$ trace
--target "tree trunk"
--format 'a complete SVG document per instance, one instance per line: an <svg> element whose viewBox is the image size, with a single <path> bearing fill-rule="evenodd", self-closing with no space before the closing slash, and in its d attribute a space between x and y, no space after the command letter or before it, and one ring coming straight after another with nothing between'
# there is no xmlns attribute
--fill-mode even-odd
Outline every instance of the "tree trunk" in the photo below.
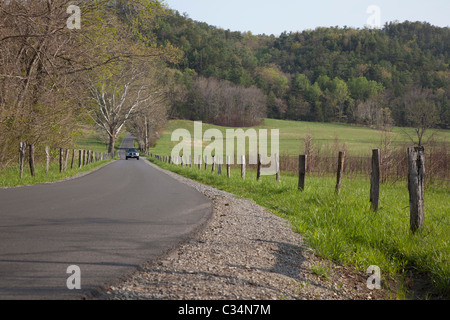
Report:
<svg viewBox="0 0 450 320"><path fill-rule="evenodd" d="M114 152L116 139L116 135L115 134L111 134L109 138L108 153L111 154Z"/></svg>
<svg viewBox="0 0 450 320"><path fill-rule="evenodd" d="M145 153L147 153L149 148L149 139L148 135L149 131L149 124L147 118L147 116L144 117L145 121L145 130L144 145L144 149Z"/></svg>

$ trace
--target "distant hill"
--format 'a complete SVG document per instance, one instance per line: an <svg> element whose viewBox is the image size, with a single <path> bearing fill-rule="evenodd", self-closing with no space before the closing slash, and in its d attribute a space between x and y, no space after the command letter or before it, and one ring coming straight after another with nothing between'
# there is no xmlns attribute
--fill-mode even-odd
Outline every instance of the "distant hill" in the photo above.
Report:
<svg viewBox="0 0 450 320"><path fill-rule="evenodd" d="M321 28L299 32L286 32L277 37L272 35L257 35L221 29L202 22L195 21L177 11L168 9L165 15L160 17L153 29L159 45L170 44L182 50L183 56L179 63L171 66L183 74L181 82L188 93L196 76L213 77L246 87L257 86L267 95L267 115L272 118L313 121L340 121L369 124L381 126L390 121L399 126L414 125L408 114L409 108L418 101L427 101L426 107L436 116L435 126L448 129L450 114L450 29L437 27L425 22L388 23L380 30L341 28ZM199 117L191 112L193 107L185 97L173 103L174 113L189 118Z"/></svg>

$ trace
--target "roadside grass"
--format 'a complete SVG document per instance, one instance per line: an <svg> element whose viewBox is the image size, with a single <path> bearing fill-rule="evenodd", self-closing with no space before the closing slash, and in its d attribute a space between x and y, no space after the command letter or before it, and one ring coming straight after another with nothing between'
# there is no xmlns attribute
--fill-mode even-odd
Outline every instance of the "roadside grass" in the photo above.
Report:
<svg viewBox="0 0 450 320"><path fill-rule="evenodd" d="M49 171L48 176L45 172L45 165L41 164L35 166L35 177L32 177L29 169L25 164L22 179L19 176L19 165L15 165L4 169L0 175L0 187L12 187L30 185L34 185L44 183L53 182L72 177L78 174L92 170L105 164L113 160L109 159L88 164L78 169L78 161L74 164L74 168L70 170L70 163L68 169L63 172L59 172L59 162L51 162L49 166Z"/></svg>
<svg viewBox="0 0 450 320"><path fill-rule="evenodd" d="M61 173L59 171L59 162L54 160L50 162L48 176L45 172L45 164L41 163L36 163L35 168L35 177L32 177L28 166L27 158L24 165L22 180L20 179L19 172L19 166L18 164L3 168L0 174L0 187L13 187L27 185L33 185L43 183L59 181L76 175L85 172L92 170L113 160L114 159L105 160L91 163L80 168L78 168L78 154L76 151L76 157L73 169L70 169L70 159L69 161L67 170ZM87 150L91 150L95 152L107 152L107 147L104 143L101 134L89 125L80 129L75 142L74 147L77 150L82 149ZM120 148L121 142L128 132L123 132L118 138L115 147L116 152ZM57 154L53 154L53 158L55 158Z"/></svg>
<svg viewBox="0 0 450 320"><path fill-rule="evenodd" d="M152 159L148 160L163 168L197 181L254 201L277 215L286 219L291 223L293 230L301 234L317 255L342 265L351 266L364 272L372 265L380 266L384 284L396 282L412 273L416 275L424 275L429 278L430 285L427 289L432 294L443 295L448 298L450 293L450 278L449 249L450 201L448 189L431 187L427 188L425 196L426 211L425 226L422 231L414 235L409 231L409 199L406 183L382 184L380 194L380 209L375 214L371 209L369 199L370 181L364 178L343 179L340 196L335 194L335 178L307 176L305 191L301 193L297 188L298 178L292 174L283 174L281 183L277 183L274 177L262 177L261 181L256 181L256 171L247 170L246 180L241 179L239 169L232 169L232 174L230 179L224 174L211 173L210 166L208 171L172 165ZM326 277L327 273L322 266L317 266L316 272ZM397 298L402 298L406 295L397 293Z"/></svg>

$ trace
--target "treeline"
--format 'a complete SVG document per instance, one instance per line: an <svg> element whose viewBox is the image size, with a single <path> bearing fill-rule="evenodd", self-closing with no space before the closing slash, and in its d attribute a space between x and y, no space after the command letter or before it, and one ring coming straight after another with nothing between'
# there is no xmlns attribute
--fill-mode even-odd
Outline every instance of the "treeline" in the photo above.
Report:
<svg viewBox="0 0 450 320"><path fill-rule="evenodd" d="M448 128L450 114L450 75L449 71L450 33L449 28L438 28L425 23L389 23L381 30L358 30L347 28L320 28L303 32L285 33L278 37L225 30L194 21L168 8L156 0L68 0L34 1L11 0L0 3L0 169L17 161L18 142L38 147L72 148L78 125L88 123L94 124L108 137L109 151L113 150L117 136L126 128L136 136L142 149L146 150L157 138L168 117L200 120L226 126L252 126L264 117L313 121L340 121L379 126L392 124ZM74 12L68 13L69 6L78 6L82 28L69 28Z"/></svg>
<svg viewBox="0 0 450 320"><path fill-rule="evenodd" d="M182 50L184 55L180 62L171 66L185 74L184 81L185 89L189 91L197 79L191 75L224 80L246 88L257 87L266 95L266 112L269 117L283 119L314 121L341 121L371 125L381 125L387 122L401 126L415 125L408 115L408 109L414 108L413 104L418 102L411 97L417 97L433 115L437 127L448 128L450 115L450 74L449 70L450 30L419 22L388 23L380 30L341 28L321 28L299 32L284 33L277 37L272 35L257 35L220 29L192 19L168 9L168 14L158 20L153 29L159 44L169 43ZM193 105L176 103L172 107L173 115L193 119L199 115ZM418 98L416 92L424 93Z"/></svg>
<svg viewBox="0 0 450 320"><path fill-rule="evenodd" d="M80 124L95 124L109 139L109 152L113 151L116 138L126 126L135 134L146 149L166 120L167 108L166 92L162 84L163 76L167 71L166 62L177 62L178 50L169 46L158 46L155 35L146 28L154 24L156 17L164 15L165 9L157 0L114 0L76 1L68 0L34 1L11 0L0 2L0 169L16 162L19 142L38 148L72 148ZM78 22L80 27L73 27Z"/></svg>
<svg viewBox="0 0 450 320"><path fill-rule="evenodd" d="M174 111L176 117L189 118L219 125L226 126L244 127L253 126L259 124L262 119L267 117L266 108L266 97L262 90L254 86L246 88L225 80L219 80L213 77L191 76L182 75L177 72L173 78L174 84L168 85L169 95L169 102L176 111Z"/></svg>

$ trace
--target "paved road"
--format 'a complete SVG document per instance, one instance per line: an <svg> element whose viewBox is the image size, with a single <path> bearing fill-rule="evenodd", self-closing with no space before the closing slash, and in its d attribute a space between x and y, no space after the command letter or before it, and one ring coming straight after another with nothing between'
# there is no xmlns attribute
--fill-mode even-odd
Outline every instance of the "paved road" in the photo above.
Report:
<svg viewBox="0 0 450 320"><path fill-rule="evenodd" d="M127 273L164 252L186 238L190 233L207 220L211 212L211 202L195 190L152 168L142 160L125 160L122 153L121 159L83 177L53 184L6 189L0 189L0 299L79 299ZM79 266L81 273L81 290L68 290L66 283L71 274L66 273L70 265ZM133 144L133 137L127 137L121 147L127 147Z"/></svg>

